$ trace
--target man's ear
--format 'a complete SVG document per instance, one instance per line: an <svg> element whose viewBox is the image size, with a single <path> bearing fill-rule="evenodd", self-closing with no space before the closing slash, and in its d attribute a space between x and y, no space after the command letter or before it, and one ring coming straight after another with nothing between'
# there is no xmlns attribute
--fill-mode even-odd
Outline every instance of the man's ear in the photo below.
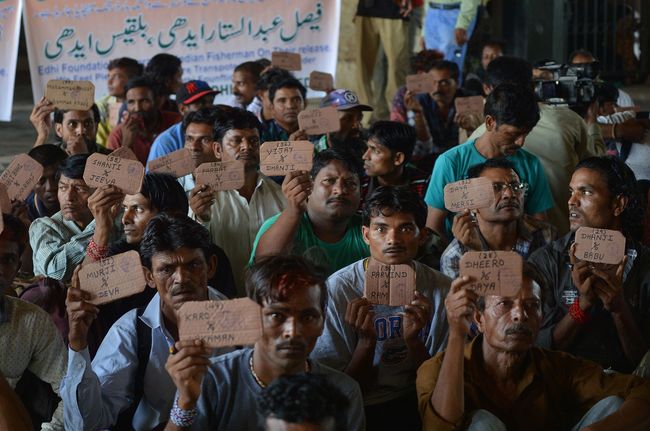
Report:
<svg viewBox="0 0 650 431"><path fill-rule="evenodd" d="M54 124L55 128L55 132L58 137L62 138L62 132L63 124L61 123L56 123Z"/></svg>
<svg viewBox="0 0 650 431"><path fill-rule="evenodd" d="M369 226L364 226L366 225L362 226L362 234L364 242L368 245L370 244L369 237L369 232L370 230Z"/></svg>
<svg viewBox="0 0 650 431"><path fill-rule="evenodd" d="M628 197L626 196L620 195L614 200L613 207L614 215L618 217L624 212L627 206L628 202Z"/></svg>
<svg viewBox="0 0 650 431"><path fill-rule="evenodd" d="M396 152L393 157L393 162L395 166L399 166L405 163L405 158L406 160L405 154L402 152Z"/></svg>
<svg viewBox="0 0 650 431"><path fill-rule="evenodd" d="M214 276L216 272L218 261L216 254L213 254L210 258L207 263L207 276L208 280L212 279Z"/></svg>
<svg viewBox="0 0 650 431"><path fill-rule="evenodd" d="M491 132L491 131L495 130L496 126L496 121L492 116L488 115L486 115L485 118L485 124L486 130Z"/></svg>
<svg viewBox="0 0 650 431"><path fill-rule="evenodd" d="M178 103L177 105L182 116L185 117L186 114L189 109L189 106L182 103Z"/></svg>
<svg viewBox="0 0 650 431"><path fill-rule="evenodd" d="M221 143L217 141L213 141L213 151L217 160L221 161L222 159L222 150Z"/></svg>
<svg viewBox="0 0 650 431"><path fill-rule="evenodd" d="M145 279L148 287L155 289L157 288L152 271L148 268L144 266L141 268L143 268Z"/></svg>
<svg viewBox="0 0 650 431"><path fill-rule="evenodd" d="M483 84L483 91L486 96L490 94L492 92L493 88L490 86L486 84Z"/></svg>
<svg viewBox="0 0 650 431"><path fill-rule="evenodd" d="M484 326L483 313L481 312L477 309L475 309L473 315L474 320L477 325L479 332L484 333Z"/></svg>

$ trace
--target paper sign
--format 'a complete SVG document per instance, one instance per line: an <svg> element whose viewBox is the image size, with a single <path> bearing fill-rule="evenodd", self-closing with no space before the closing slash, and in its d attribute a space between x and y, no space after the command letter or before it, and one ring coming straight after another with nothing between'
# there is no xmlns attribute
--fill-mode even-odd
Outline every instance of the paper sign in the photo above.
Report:
<svg viewBox="0 0 650 431"><path fill-rule="evenodd" d="M11 201L8 194L7 187L4 183L0 182L0 212L8 214L12 213L12 206Z"/></svg>
<svg viewBox="0 0 650 431"><path fill-rule="evenodd" d="M45 97L56 107L63 110L90 110L94 102L95 88L92 82L88 81L56 80L51 80L47 82L45 93Z"/></svg>
<svg viewBox="0 0 650 431"><path fill-rule="evenodd" d="M319 91L331 91L334 87L334 79L332 75L328 73L316 71L312 71L309 77L309 86L312 90Z"/></svg>
<svg viewBox="0 0 650 431"><path fill-rule="evenodd" d="M133 151L128 147L120 147L108 154L114 157L118 157L124 159L139 161L137 157Z"/></svg>
<svg viewBox="0 0 650 431"><path fill-rule="evenodd" d="M625 255L625 248L626 240L622 233L616 230L600 229L585 227L580 227L575 234L575 240L576 244L575 255L578 259L597 263L612 264L619 264Z"/></svg>
<svg viewBox="0 0 650 431"><path fill-rule="evenodd" d="M0 181L6 186L9 199L14 200L24 201L29 195L42 176L43 168L38 162L26 154L21 154L16 156L5 170L0 177Z"/></svg>
<svg viewBox="0 0 650 431"><path fill-rule="evenodd" d="M170 174L177 178L179 178L189 174L195 169L194 161L191 157L190 151L186 147L152 160L147 164L150 172Z"/></svg>
<svg viewBox="0 0 650 431"><path fill-rule="evenodd" d="M325 108L321 108L301 111L298 115L299 128L305 131L309 135L318 135L333 132L340 130L340 122L338 112L335 107L327 107Z"/></svg>
<svg viewBox="0 0 650 431"><path fill-rule="evenodd" d="M413 293L416 288L415 272L411 266L406 264L398 265L386 265L371 259L366 272L364 295L371 303L393 306L400 306L410 304L413 298Z"/></svg>
<svg viewBox="0 0 650 431"><path fill-rule="evenodd" d="M470 276L475 279L468 287L481 296L491 295L504 296L512 296L516 295L521 286L522 282L523 259L518 253L510 251L486 251L477 252L471 251L465 253L460 260L460 276Z"/></svg>
<svg viewBox="0 0 650 431"><path fill-rule="evenodd" d="M419 74L407 75L406 80L406 84L407 90L413 93L417 94L426 93L428 94L434 92L434 84L432 75L428 73L421 73Z"/></svg>
<svg viewBox="0 0 650 431"><path fill-rule="evenodd" d="M459 114L466 114L475 113L482 114L484 111L484 100L482 96L472 96L468 97L459 97L455 98L455 102L456 112Z"/></svg>
<svg viewBox="0 0 650 431"><path fill-rule="evenodd" d="M147 285L141 264L140 257L137 251L133 250L106 258L91 264L83 265L79 272L80 289L91 293L91 299L87 302L98 305L114 301L121 298L130 296L143 291Z"/></svg>
<svg viewBox="0 0 650 431"><path fill-rule="evenodd" d="M263 174L271 176L282 176L286 175L290 172L303 170L310 171L312 166L313 152L313 145L308 141L276 141L263 143L260 149L260 153L261 161L260 170Z"/></svg>
<svg viewBox="0 0 650 431"><path fill-rule="evenodd" d="M116 127L119 121L119 114L122 104L121 102L115 102L108 105L108 121L109 125L113 128Z"/></svg>
<svg viewBox="0 0 650 431"><path fill-rule="evenodd" d="M271 52L271 61L273 66L286 70L291 71L301 71L301 55L298 53L283 52L279 51Z"/></svg>
<svg viewBox="0 0 650 431"><path fill-rule="evenodd" d="M483 177L478 177L459 181L447 184L444 188L444 197L445 207L452 212L460 212L466 209L476 209L488 207L494 202L494 191L491 179Z"/></svg>
<svg viewBox="0 0 650 431"><path fill-rule="evenodd" d="M141 187L144 174L144 166L138 161L130 160L110 155L105 155L94 152L87 160L84 172L83 178L87 185L91 187L98 187L104 185L113 185L119 188L126 194L136 194L140 192Z"/></svg>
<svg viewBox="0 0 650 431"><path fill-rule="evenodd" d="M210 186L213 191L234 190L241 188L245 182L244 171L245 167L243 161L231 160L233 161L203 163L194 170L195 181L196 185L201 185L206 184Z"/></svg>
<svg viewBox="0 0 650 431"><path fill-rule="evenodd" d="M230 300L218 301L193 301L184 303L179 310L179 336L180 340L202 339L210 348L253 344L262 336L262 314L261 307L249 298L239 298Z"/></svg>

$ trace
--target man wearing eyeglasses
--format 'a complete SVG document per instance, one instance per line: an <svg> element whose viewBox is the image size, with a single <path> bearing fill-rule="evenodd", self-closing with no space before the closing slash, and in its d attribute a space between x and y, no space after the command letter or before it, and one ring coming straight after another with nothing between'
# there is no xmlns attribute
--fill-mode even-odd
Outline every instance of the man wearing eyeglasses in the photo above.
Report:
<svg viewBox="0 0 650 431"><path fill-rule="evenodd" d="M471 167L468 172L468 178L484 177L491 180L494 190L495 200L491 206L477 210L475 215L468 210L455 215L452 230L455 238L441 256L440 268L443 273L453 279L459 277L459 262L465 252L473 250L493 250L516 251L525 259L535 250L552 241L555 236L554 230L550 225L523 214L525 195L528 185L521 181L512 163L505 158L495 158Z"/></svg>
<svg viewBox="0 0 650 431"><path fill-rule="evenodd" d="M532 91L524 87L510 84L503 84L493 90L487 98L484 110L486 127L486 132L477 139L472 139L440 155L436 162L425 198L429 208L427 226L439 234L444 240L452 238L452 230L453 214L445 209L443 191L445 185L465 178L470 167L489 159L501 157L512 162L522 181L529 185L527 198L523 208L525 213L542 220L546 220L546 211L554 206L546 175L537 157L522 148L527 134L539 120L539 109Z"/></svg>

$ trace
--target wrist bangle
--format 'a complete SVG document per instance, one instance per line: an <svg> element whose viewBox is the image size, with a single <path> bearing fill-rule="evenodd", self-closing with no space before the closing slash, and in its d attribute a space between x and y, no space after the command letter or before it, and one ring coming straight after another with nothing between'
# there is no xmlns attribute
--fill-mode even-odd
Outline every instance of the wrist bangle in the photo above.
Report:
<svg viewBox="0 0 650 431"><path fill-rule="evenodd" d="M582 310L579 305L579 298L576 298L575 302L570 306L569 310L569 314L573 320L577 323L581 325L588 323L591 319L590 314Z"/></svg>
<svg viewBox="0 0 650 431"><path fill-rule="evenodd" d="M187 410L182 409L178 405L178 395L176 395L174 401L173 406L170 412L170 421L178 427L182 428L186 428L191 427L198 412L197 407Z"/></svg>

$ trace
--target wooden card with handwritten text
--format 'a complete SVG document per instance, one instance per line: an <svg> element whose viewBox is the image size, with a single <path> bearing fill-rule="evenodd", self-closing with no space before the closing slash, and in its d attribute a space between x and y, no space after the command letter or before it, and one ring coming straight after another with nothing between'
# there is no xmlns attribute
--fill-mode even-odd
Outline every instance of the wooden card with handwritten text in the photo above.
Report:
<svg viewBox="0 0 650 431"><path fill-rule="evenodd" d="M194 170L195 181L196 185L209 185L213 191L235 190L243 187L245 180L245 169L244 162L240 160L228 160L230 161L203 163Z"/></svg>
<svg viewBox="0 0 650 431"><path fill-rule="evenodd" d="M459 181L447 184L444 188L444 197L445 207L452 212L460 212L466 209L474 210L490 206L494 201L495 197L492 182L489 178L479 177Z"/></svg>
<svg viewBox="0 0 650 431"><path fill-rule="evenodd" d="M63 110L89 110L94 103L95 89L94 84L89 81L59 80L49 80L46 85L45 94L45 98L49 101L56 107Z"/></svg>
<svg viewBox="0 0 650 431"><path fill-rule="evenodd" d="M12 211L12 206L10 198L9 198L7 186L4 183L0 182L0 212L7 214L10 214Z"/></svg>
<svg viewBox="0 0 650 431"><path fill-rule="evenodd" d="M144 176L144 167L139 161L126 159L98 153L93 153L87 160L83 177L87 185L91 187L99 187L105 185L113 185L117 187L127 194L136 194L140 192L141 187Z"/></svg>
<svg viewBox="0 0 650 431"><path fill-rule="evenodd" d="M91 293L90 303L98 305L110 302L142 292L147 286L139 255L137 251L132 250L127 252L115 255L90 264L83 264L78 274L81 290Z"/></svg>
<svg viewBox="0 0 650 431"><path fill-rule="evenodd" d="M271 61L273 66L286 70L291 71L299 71L302 69L301 64L301 55L298 53L293 53L281 51L275 51L271 53Z"/></svg>
<svg viewBox="0 0 650 431"><path fill-rule="evenodd" d="M254 344L262 335L262 310L260 306L249 298L240 298L231 300L217 301L193 301L183 304L179 310L179 340L187 340L202 339L206 345L213 348L220 347Z"/></svg>
<svg viewBox="0 0 650 431"><path fill-rule="evenodd" d="M370 259L366 272L364 291L364 295L371 303L392 306L400 306L410 304L413 298L413 293L416 288L416 277L414 269L409 265L405 264L399 265L385 265L373 259Z"/></svg>
<svg viewBox="0 0 650 431"><path fill-rule="evenodd" d="M575 243L576 241L575 255L577 259L598 263L611 264L619 264L622 260L625 254L626 239L620 231L585 227L580 227L575 234Z"/></svg>
<svg viewBox="0 0 650 431"><path fill-rule="evenodd" d="M468 97L458 97L454 99L457 114L483 114L484 108L484 100L482 96L470 96Z"/></svg>
<svg viewBox="0 0 650 431"><path fill-rule="evenodd" d="M116 149L109 154L110 156L114 157L118 157L123 159L139 161L136 155L135 154L129 147L124 146Z"/></svg>
<svg viewBox="0 0 650 431"><path fill-rule="evenodd" d="M181 149L170 153L150 161L148 167L150 172L170 174L177 178L179 178L192 173L195 168L194 161L191 157L190 151L186 148Z"/></svg>
<svg viewBox="0 0 650 431"><path fill-rule="evenodd" d="M319 135L334 132L340 130L340 123L338 111L333 107L327 107L301 111L298 115L299 128L305 131L309 135Z"/></svg>
<svg viewBox="0 0 650 431"><path fill-rule="evenodd" d="M319 91L329 91L334 89L334 79L332 75L328 73L316 71L311 71L309 78L309 86L312 90Z"/></svg>
<svg viewBox="0 0 650 431"><path fill-rule="evenodd" d="M479 252L471 251L466 253L460 258L459 276L469 276L475 278L468 287L481 296L491 295L504 296L515 296L520 289L522 282L523 259L518 253L511 251L481 251Z"/></svg>
<svg viewBox="0 0 650 431"><path fill-rule="evenodd" d="M434 82L432 75L428 73L421 73L417 74L407 75L406 80L406 84L407 90L415 94L430 93L434 91Z"/></svg>
<svg viewBox="0 0 650 431"><path fill-rule="evenodd" d="M313 153L314 147L309 141L273 141L273 142L264 142L260 148L260 155L261 161L260 170L263 174L271 176L283 176L294 171L310 171L312 166Z"/></svg>
<svg viewBox="0 0 650 431"><path fill-rule="evenodd" d="M7 194L10 200L24 201L29 195L42 176L43 168L38 162L26 154L18 154L12 161L2 174L0 180L7 188Z"/></svg>

